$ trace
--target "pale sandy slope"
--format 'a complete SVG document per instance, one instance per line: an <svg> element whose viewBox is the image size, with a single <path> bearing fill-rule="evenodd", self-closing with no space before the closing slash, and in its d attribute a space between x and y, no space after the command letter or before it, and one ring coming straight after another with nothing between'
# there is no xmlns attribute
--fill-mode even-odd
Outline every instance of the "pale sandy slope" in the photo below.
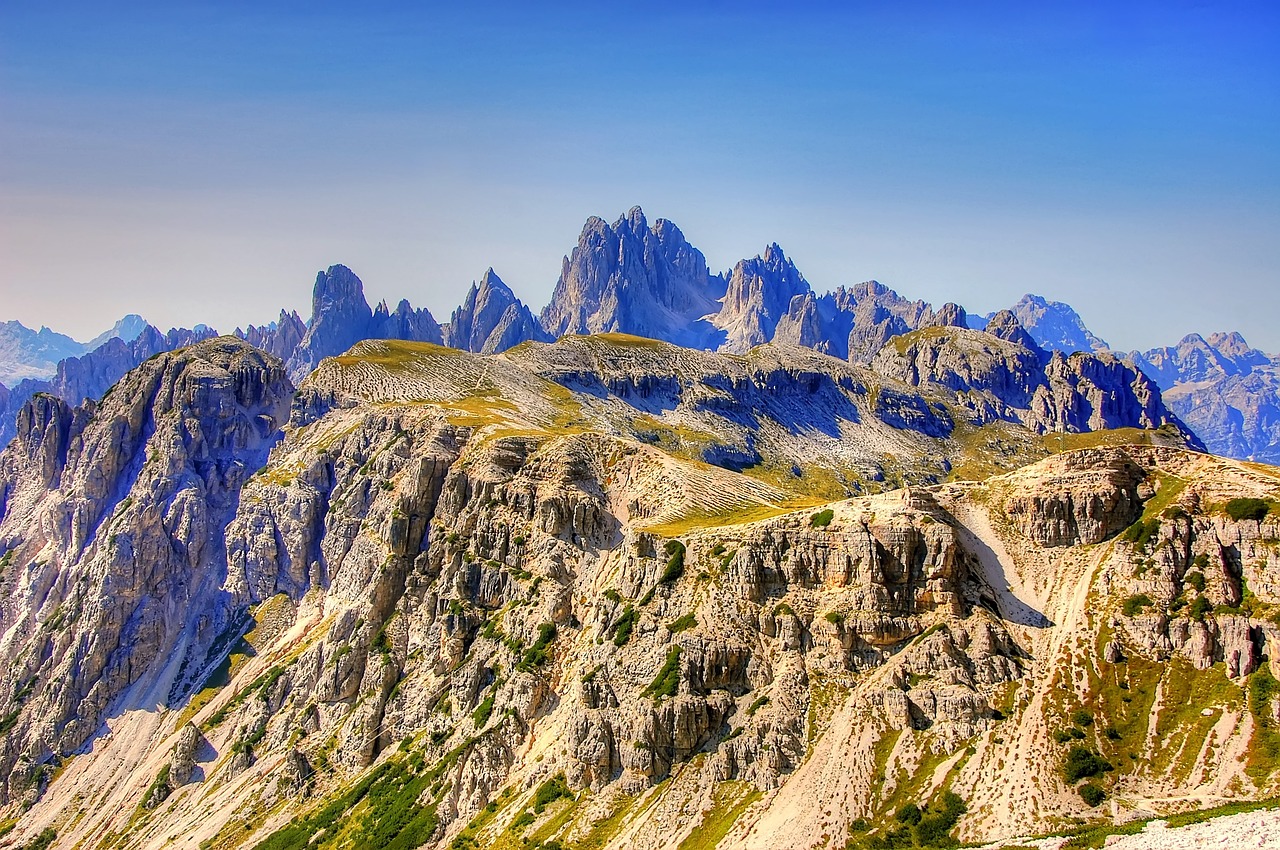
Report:
<svg viewBox="0 0 1280 850"><path fill-rule="evenodd" d="M1270 809L1220 817L1175 829L1168 828L1164 821L1152 821L1140 834L1108 837L1105 846L1108 850L1243 850L1257 848L1280 849L1280 809ZM1039 850L1058 850L1067 839L1061 838L1032 840L1014 840L994 843L979 850L993 850L997 848L1035 848Z"/></svg>

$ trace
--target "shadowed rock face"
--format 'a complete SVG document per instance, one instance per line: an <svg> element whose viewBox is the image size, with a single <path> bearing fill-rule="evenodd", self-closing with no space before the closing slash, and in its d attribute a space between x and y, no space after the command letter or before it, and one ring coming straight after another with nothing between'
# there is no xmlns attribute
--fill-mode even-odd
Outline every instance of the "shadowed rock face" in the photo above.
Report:
<svg viewBox="0 0 1280 850"><path fill-rule="evenodd" d="M50 395L36 396L23 407L15 440L0 458L0 545L8 562L27 566L21 576L7 570L2 579L12 592L0 602L4 655L18 663L4 674L6 681L36 683L18 704L30 719L0 741L0 773L23 779L18 759L76 750L120 701L148 704L139 690L159 688L158 699L167 700L172 653L207 648L232 613L218 589L226 568L222 530L234 514L243 482L263 463L286 418L293 390L279 361L227 336L158 356L128 375L100 403L74 409Z"/></svg>
<svg viewBox="0 0 1280 850"><path fill-rule="evenodd" d="M916 387L939 386L955 393L956 401L984 420L1015 420L1039 433L1056 432L1077 433L1127 427L1150 429L1169 426L1180 431L1190 446L1201 445L1162 401L1158 387L1140 371L1109 353L1065 355L1057 351L1047 354L1022 330L1008 310L992 318L985 333L962 328L932 328L901 336L884 348L872 363L873 370Z"/></svg>
<svg viewBox="0 0 1280 850"><path fill-rule="evenodd" d="M77 357L69 357L58 362L55 375L47 380L25 380L18 383L8 395L8 399L0 398L0 444L6 444L14 435L17 415L26 401L38 393L53 395L72 405L77 405L87 399L98 399L129 371L156 354L193 344L216 335L213 331L204 328L196 330L172 329L166 334L149 325L129 342L114 336L92 351Z"/></svg>

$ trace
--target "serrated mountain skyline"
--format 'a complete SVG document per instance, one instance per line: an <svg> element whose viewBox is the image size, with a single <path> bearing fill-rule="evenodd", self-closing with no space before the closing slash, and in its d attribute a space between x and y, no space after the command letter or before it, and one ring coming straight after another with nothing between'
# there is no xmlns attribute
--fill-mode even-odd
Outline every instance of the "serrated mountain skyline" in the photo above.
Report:
<svg viewBox="0 0 1280 850"><path fill-rule="evenodd" d="M1050 352L1111 352L1069 304L1029 293L1008 309L987 315L968 314L959 304L933 305L906 298L875 280L818 293L777 242L724 272L714 272L676 224L662 217L651 223L638 205L610 223L594 215L588 218L574 248L565 258L551 301L537 314L520 300L491 267L470 288L443 326L429 311L402 299L393 311L385 301L370 307L359 276L342 264L317 274L309 320L282 309L276 321L234 334L285 360L292 380L299 381L325 357L340 354L362 339L383 338L431 342L477 353L497 353L528 341L547 342L567 333L625 333L713 351L739 353L772 341L808 347L851 362L869 363L895 337L922 328L956 326L983 330L1041 352L1047 364ZM1233 457L1280 461L1280 379L1276 379L1276 358L1251 348L1237 332L1210 336L1190 335L1174 347L1119 354L1171 394L1170 404L1214 452ZM202 327L162 334L152 327L145 344L82 352L71 373L87 378L50 377L16 384L0 401L5 413L0 438L8 439L17 408L35 392L52 392L70 403L101 394L123 372L170 344L186 344L214 333ZM131 314L106 334L143 336L143 319Z"/></svg>

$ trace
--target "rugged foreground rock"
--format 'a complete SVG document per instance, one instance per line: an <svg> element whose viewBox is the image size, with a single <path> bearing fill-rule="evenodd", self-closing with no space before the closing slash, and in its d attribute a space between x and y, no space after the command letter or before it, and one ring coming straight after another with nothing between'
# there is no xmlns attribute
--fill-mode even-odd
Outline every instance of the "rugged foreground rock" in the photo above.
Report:
<svg viewBox="0 0 1280 850"><path fill-rule="evenodd" d="M1108 446L1108 435L1076 434L1062 455L1014 417L991 417L926 380L917 387L810 351L768 346L734 358L618 336L529 345L489 358L422 344L365 343L322 364L294 393L281 362L230 338L215 339L144 363L99 404L77 409L41 396L24 408L19 437L0 458L0 651L12 662L0 671L0 792L11 846L45 837L60 847L825 847L934 835L994 839L1276 792L1277 710L1272 677L1280 608L1280 472L1164 445ZM983 481L959 480L959 470L1038 462ZM1147 444L1177 439L1176 421L1160 435L1132 432Z"/></svg>

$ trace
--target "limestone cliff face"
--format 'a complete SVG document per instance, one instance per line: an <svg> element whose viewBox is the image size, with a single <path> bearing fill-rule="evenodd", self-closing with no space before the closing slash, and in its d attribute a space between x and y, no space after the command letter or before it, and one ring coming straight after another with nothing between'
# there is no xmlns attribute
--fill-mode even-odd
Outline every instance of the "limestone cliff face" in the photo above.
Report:
<svg viewBox="0 0 1280 850"><path fill-rule="evenodd" d="M724 340L717 350L738 353L773 340L779 322L787 312L793 298L810 293L809 285L780 247L775 243L768 246L762 256L739 262L731 272L721 309L713 321L714 326L724 332Z"/></svg>
<svg viewBox="0 0 1280 850"><path fill-rule="evenodd" d="M673 223L661 218L650 228L642 210L636 206L612 225L594 216L588 220L571 255L566 258L550 302L540 315L543 328L552 335L620 332L700 347L712 328L701 319L715 312L726 287L722 278L710 275L703 254L687 242L680 230Z"/></svg>
<svg viewBox="0 0 1280 850"><path fill-rule="evenodd" d="M899 337L879 352L872 366L877 372L915 386L941 386L953 392L957 403L973 411L980 419L1017 421L1039 433L1093 431L1126 427L1151 429L1167 426L1178 429L1193 447L1201 445L1164 404L1158 388L1144 373L1109 353L1047 353L1038 348L1007 310L992 319L987 333L963 328L932 328Z"/></svg>
<svg viewBox="0 0 1280 850"><path fill-rule="evenodd" d="M200 658L232 614L219 593L225 567L222 529L235 512L241 485L263 462L286 417L292 389L279 363L232 338L219 338L150 360L115 387L101 403L73 409L54 396L35 396L19 415L19 434L0 459L0 543L4 563L0 645L10 662L0 674L7 731L0 745L0 796L10 800L37 792L43 778L40 766L75 752L111 716L130 707L170 703L170 686L182 679L176 665Z"/></svg>
<svg viewBox="0 0 1280 850"><path fill-rule="evenodd" d="M777 323L776 341L812 347L831 355L860 363L869 363L893 337L926 327L964 325L967 316L959 305L947 304L937 311L923 301L909 301L876 281L869 281L850 288L842 287L820 296L805 292L793 298L785 316Z"/></svg>

